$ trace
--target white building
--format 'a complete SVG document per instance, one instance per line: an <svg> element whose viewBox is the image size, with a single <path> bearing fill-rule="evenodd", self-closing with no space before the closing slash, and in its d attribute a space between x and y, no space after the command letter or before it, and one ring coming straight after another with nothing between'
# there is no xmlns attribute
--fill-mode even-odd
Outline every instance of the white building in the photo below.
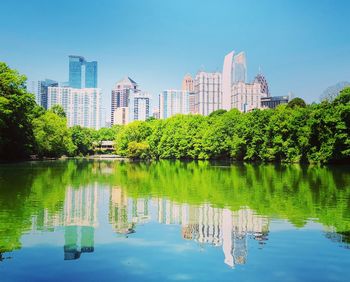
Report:
<svg viewBox="0 0 350 282"><path fill-rule="evenodd" d="M148 93L142 92L134 92L130 94L129 99L129 122L135 121L138 120L144 121L148 118L150 117L150 101L151 99Z"/></svg>
<svg viewBox="0 0 350 282"><path fill-rule="evenodd" d="M100 128L100 118L101 96L101 90L98 88L87 88L79 89L67 87L48 87L48 94L47 105L49 109L55 105L61 105L66 113L68 125L69 126L79 125L83 127L98 129Z"/></svg>
<svg viewBox="0 0 350 282"><path fill-rule="evenodd" d="M163 119L170 117L176 114L188 114L189 112L189 92L186 90L165 90L160 94L159 99L159 110L160 118Z"/></svg>
<svg viewBox="0 0 350 282"><path fill-rule="evenodd" d="M121 80L117 82L112 90L111 101L111 123L112 125L117 124L125 124L129 122L123 123L117 123L120 122L120 116L118 116L119 120L118 121L115 117L116 110L119 108L125 108L129 107L129 103L130 95L134 93L138 93L139 92L138 85L134 80L129 77L126 77ZM123 110L118 110L117 113L121 113L121 112L125 111L125 109Z"/></svg>
<svg viewBox="0 0 350 282"><path fill-rule="evenodd" d="M234 50L225 56L224 60L222 78L222 92L223 90L222 99L222 108L229 111L232 107L231 94L232 89L232 85L239 82L246 82L247 78L247 74L246 57L244 52L240 52L240 53L234 56Z"/></svg>
<svg viewBox="0 0 350 282"><path fill-rule="evenodd" d="M240 82L233 84L231 94L232 108L235 108L242 112L247 112L252 110L261 108L261 97L267 97L267 93L261 93L261 85L257 80L252 83L248 83Z"/></svg>
<svg viewBox="0 0 350 282"><path fill-rule="evenodd" d="M222 84L221 77L222 77L220 72L215 72L211 73L200 71L196 76L194 82L194 89L196 97L195 102L195 112L204 115L208 115L212 112L222 108Z"/></svg>
<svg viewBox="0 0 350 282"><path fill-rule="evenodd" d="M113 124L118 125L124 125L129 123L129 107L117 107L115 111L113 116L114 122Z"/></svg>

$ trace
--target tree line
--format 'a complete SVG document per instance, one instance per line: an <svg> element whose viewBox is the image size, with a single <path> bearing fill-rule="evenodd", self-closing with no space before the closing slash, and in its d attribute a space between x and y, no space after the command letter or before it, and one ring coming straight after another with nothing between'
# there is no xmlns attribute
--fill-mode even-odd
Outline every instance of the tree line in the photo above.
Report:
<svg viewBox="0 0 350 282"><path fill-rule="evenodd" d="M246 113L242 113L235 109L229 111L221 110L212 113L208 116L194 115L177 115L164 120L150 120L145 122L137 121L125 126L118 132L116 140L116 150L118 154L132 158L179 159L229 159L243 161L265 162L314 163L347 162L350 158L350 88L346 88L332 101L325 100L318 104L306 105L302 99L298 98L293 99L287 104L279 106L275 109L256 110Z"/></svg>
<svg viewBox="0 0 350 282"><path fill-rule="evenodd" d="M227 159L243 161L266 162L301 162L316 163L345 162L350 160L350 88L345 88L333 101L325 100L318 104L306 105L302 99L296 98L284 105L280 105L276 109L256 110L246 113L242 113L235 109L229 111L219 110L212 113L208 116L194 115L177 115L164 120L158 120L151 118L146 121L136 121L124 126L117 126L95 130L76 126L68 128L64 110L59 106L46 110L36 104L33 95L28 93L25 86L26 78L10 68L4 63L0 63L0 159L22 159L34 154L40 157L50 157L86 155L94 153L94 145L102 140L115 140L117 155L143 159Z"/></svg>

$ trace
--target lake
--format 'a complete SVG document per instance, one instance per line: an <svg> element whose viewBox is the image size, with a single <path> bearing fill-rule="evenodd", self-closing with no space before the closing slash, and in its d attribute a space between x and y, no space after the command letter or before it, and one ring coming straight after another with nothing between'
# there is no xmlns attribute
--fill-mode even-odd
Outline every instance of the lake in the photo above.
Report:
<svg viewBox="0 0 350 282"><path fill-rule="evenodd" d="M31 162L0 165L0 281L180 281L184 280L201 281L349 281L350 273L350 166L320 166L235 164L216 162L203 162L160 161L151 163L115 161L64 160L60 161Z"/></svg>

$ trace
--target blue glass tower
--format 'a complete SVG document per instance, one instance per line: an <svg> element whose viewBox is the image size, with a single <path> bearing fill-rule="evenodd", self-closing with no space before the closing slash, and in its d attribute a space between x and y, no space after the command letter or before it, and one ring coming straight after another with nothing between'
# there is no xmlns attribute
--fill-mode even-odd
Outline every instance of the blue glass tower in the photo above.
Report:
<svg viewBox="0 0 350 282"><path fill-rule="evenodd" d="M85 88L97 88L97 62L95 61L91 61L93 62L85 62Z"/></svg>
<svg viewBox="0 0 350 282"><path fill-rule="evenodd" d="M69 87L76 88L97 88L97 61L88 62L81 56L74 56L70 55L69 58Z"/></svg>

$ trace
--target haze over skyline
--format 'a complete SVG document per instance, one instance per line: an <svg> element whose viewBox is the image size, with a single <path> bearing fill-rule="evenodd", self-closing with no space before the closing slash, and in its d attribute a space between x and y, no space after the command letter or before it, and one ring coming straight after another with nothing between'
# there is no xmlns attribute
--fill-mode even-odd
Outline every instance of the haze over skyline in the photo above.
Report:
<svg viewBox="0 0 350 282"><path fill-rule="evenodd" d="M187 73L195 75L198 70L213 71L222 71L224 56L232 50L245 52L247 57L248 81L252 80L259 70L260 66L269 83L272 95L285 95L290 91L309 102L318 101L321 94L329 86L343 80L350 80L350 32L347 15L350 5L348 1L157 1L49 1L15 1L3 0L1 5L0 30L0 59L27 76L29 80L37 80L49 78L61 81L68 81L68 55L82 55L88 60L98 60L98 86L102 88L103 106L109 119L111 90L115 83L124 77L129 76L139 84L141 89L150 93L154 99L153 104L157 104L157 97L162 90L171 88L180 89L183 76Z"/></svg>

